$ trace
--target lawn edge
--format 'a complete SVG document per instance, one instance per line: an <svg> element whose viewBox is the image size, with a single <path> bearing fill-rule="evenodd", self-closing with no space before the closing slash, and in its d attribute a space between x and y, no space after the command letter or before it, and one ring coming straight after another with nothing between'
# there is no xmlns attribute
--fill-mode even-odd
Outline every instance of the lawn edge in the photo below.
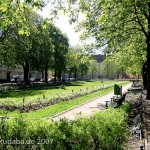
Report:
<svg viewBox="0 0 150 150"><path fill-rule="evenodd" d="M59 113L53 116L49 117L42 118L45 119L52 119L53 121L53 117L54 118L65 113L70 111L83 105L90 102L95 100L99 98L108 94L108 93L112 93L113 92L110 92L106 93L100 96L94 98L90 100L76 106L68 109ZM130 82L129 84L131 84ZM128 84L127 83L127 85L128 85ZM125 86L126 86L126 85L125 84Z"/></svg>

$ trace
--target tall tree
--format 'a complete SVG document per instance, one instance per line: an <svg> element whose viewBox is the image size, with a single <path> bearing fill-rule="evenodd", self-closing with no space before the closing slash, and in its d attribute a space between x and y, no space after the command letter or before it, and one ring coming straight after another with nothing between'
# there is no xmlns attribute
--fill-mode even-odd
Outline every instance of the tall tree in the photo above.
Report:
<svg viewBox="0 0 150 150"><path fill-rule="evenodd" d="M49 31L50 37L52 39L52 43L54 47L54 58L53 67L55 71L55 80L56 82L56 77L60 78L59 79L60 81L61 77L61 74L64 70L65 72L66 66L66 55L68 52L69 43L68 41L68 37L61 32L60 29L59 29L53 25L52 25Z"/></svg>
<svg viewBox="0 0 150 150"><path fill-rule="evenodd" d="M32 47L34 55L32 57L31 61L31 65L33 70L37 70L43 72L45 72L45 77L44 75L45 82L47 82L48 76L48 70L51 66L52 67L53 52L53 48L52 41L49 35L49 29L51 28L51 24L47 24L47 27L43 29L42 26L42 25L44 21L45 20L41 21L38 25L38 32L37 32L32 40L32 45L33 45Z"/></svg>
<svg viewBox="0 0 150 150"><path fill-rule="evenodd" d="M42 65L44 64L43 68L46 70L46 68L48 69L49 60L52 48L51 40L49 36L48 30L44 29L42 31L42 25L43 21L42 18L29 8L28 8L25 15L29 15L25 17L29 20L27 20L28 27L30 28L30 33L33 33L28 36L25 34L22 35L18 33L18 29L17 22L13 26L11 32L9 32L7 37L1 42L1 46L4 48L0 50L0 52L4 57L5 55L7 59L3 60L3 61L7 66L11 66L20 65L23 67L24 71L24 80L28 85L29 74L29 70L31 69L35 69L35 68L39 70Z"/></svg>
<svg viewBox="0 0 150 150"><path fill-rule="evenodd" d="M104 61L102 62L101 69L101 73L102 75L106 75L107 78L111 78L110 77L118 75L120 72L121 74L121 68L114 62L116 61L113 61L110 57L106 57Z"/></svg>
<svg viewBox="0 0 150 150"><path fill-rule="evenodd" d="M18 24L18 28L17 31L21 34L25 34L29 35L30 33L30 29L26 23L27 23L27 19L25 15L26 9L29 5L32 9L42 8L47 2L48 1L38 0L1 0L0 3L0 20L1 18L0 25L0 42L4 39L12 26L12 25L16 23L16 20Z"/></svg>
<svg viewBox="0 0 150 150"><path fill-rule="evenodd" d="M67 56L67 70L69 74L69 78L70 78L70 74L73 73L74 73L74 75L75 81L77 78L78 74L81 75L81 79L83 75L87 73L88 69L89 59L91 59L91 56L85 53L85 51L82 46L77 45L76 47L72 48L70 48Z"/></svg>
<svg viewBox="0 0 150 150"><path fill-rule="evenodd" d="M150 64L150 1L148 0L142 0L144 1L136 0L121 0L123 1L117 0L103 0L99 1L95 0L80 0L76 5L78 6L74 7L74 3L72 0L73 5L69 5L69 7L75 9L76 12L82 12L85 16L85 17L84 21L79 25L80 29L82 27L86 30L85 34L86 36L90 35L95 37L97 41L97 46L102 46L106 45L107 51L109 48L109 52L114 53L122 50L121 48L126 46L126 43L130 41L130 39L134 39L135 40L131 40L131 44L140 44L139 39L139 35L143 42L144 40L144 44L140 48L139 50L146 59L147 64ZM147 65L146 70L146 74L144 80L147 81L146 90L147 88L147 94L146 98L150 100L150 65ZM133 55L135 56L130 56L128 59L132 58L137 56ZM120 46L120 49L116 49L116 46ZM142 61L143 65L144 64L143 62L145 58ZM122 60L125 61L129 61L127 60ZM73 12L75 11L71 11L69 12ZM128 48L131 50L133 49Z"/></svg>
<svg viewBox="0 0 150 150"><path fill-rule="evenodd" d="M82 55L82 52L79 56L78 63L79 61L79 68L78 68L77 72L80 76L82 81L82 79L83 75L87 74L89 69L89 62L90 56L88 54L84 54L84 52Z"/></svg>
<svg viewBox="0 0 150 150"><path fill-rule="evenodd" d="M92 79L95 72L96 73L97 72L99 68L98 69L98 64L96 60L92 59L90 60L89 61L88 69L89 67L88 72L92 75Z"/></svg>
<svg viewBox="0 0 150 150"><path fill-rule="evenodd" d="M28 36L26 34L20 35L22 34L17 33L18 28L16 28L16 35L15 35L17 38L15 45L16 43L16 59L17 63L22 65L23 66L24 74L24 80L27 85L29 82L29 69L31 69L31 65L32 59L33 59L35 54L34 51L34 47L36 47L37 46L35 42L34 42L36 38L38 31L38 27L37 27L40 22L40 18L38 14L37 14L29 8L26 8L26 11L24 15L26 16L27 20L26 25L27 23L28 28L30 28L30 33L33 33Z"/></svg>

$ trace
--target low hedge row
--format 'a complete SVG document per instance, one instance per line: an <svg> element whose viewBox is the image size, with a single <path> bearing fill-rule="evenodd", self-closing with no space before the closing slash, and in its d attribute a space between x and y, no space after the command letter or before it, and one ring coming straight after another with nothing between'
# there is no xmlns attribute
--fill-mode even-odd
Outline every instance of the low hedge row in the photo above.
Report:
<svg viewBox="0 0 150 150"><path fill-rule="evenodd" d="M44 94L42 98L32 99L33 100L25 99L23 97L23 99L19 101L19 102L14 99L10 98L7 99L9 100L2 101L0 104L0 109L12 111L19 110L22 112L28 112L40 109L44 107L46 107L52 105L57 104L63 101L68 101L85 95L105 89L110 88L114 86L114 84L109 84L105 85L98 86L87 88L82 88L78 91L72 90L72 92L68 92L56 94L55 96L45 96Z"/></svg>
<svg viewBox="0 0 150 150"><path fill-rule="evenodd" d="M66 101L74 99L84 95L99 91L99 90L106 89L114 86L112 85L106 85L104 86L97 86L89 88L83 88L78 91L71 90L73 91L71 92L69 92L57 94L54 96L47 96L43 95L43 98L38 98L35 100L28 100L23 98L22 101L16 102L15 99L8 98L8 100L6 100L0 103L0 109L13 111L16 110L20 110L22 112L26 112L40 109L41 108L52 105L59 103L63 101Z"/></svg>

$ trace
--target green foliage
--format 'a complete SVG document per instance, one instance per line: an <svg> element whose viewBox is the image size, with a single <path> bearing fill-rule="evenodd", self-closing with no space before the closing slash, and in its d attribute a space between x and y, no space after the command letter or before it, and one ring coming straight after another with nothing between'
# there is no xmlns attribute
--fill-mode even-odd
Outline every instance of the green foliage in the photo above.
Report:
<svg viewBox="0 0 150 150"><path fill-rule="evenodd" d="M52 41L49 35L49 31L52 25L47 23L46 28L43 28L43 24L45 24L43 19L39 18L40 21L38 25L38 30L32 38L32 51L34 54L30 60L31 69L33 70L37 70L43 72L41 71L45 71L45 77L41 77L44 78L45 78L45 82L47 82L47 70L51 67L52 67L53 56L54 52L54 44L53 46Z"/></svg>
<svg viewBox="0 0 150 150"><path fill-rule="evenodd" d="M129 41L128 41L123 45L116 46L116 51L111 57L115 63L116 62L120 67L125 68L126 68L126 72L134 75L138 75L141 74L141 68L143 64L146 60L146 50L145 39L142 39L142 35L139 33L137 37L136 35L136 39L134 36L131 36Z"/></svg>
<svg viewBox="0 0 150 150"><path fill-rule="evenodd" d="M101 74L103 75L107 75L107 79L108 78L110 77L108 76L117 75L121 72L121 68L117 65L118 64L114 62L116 61L114 61L109 57L108 57L102 62L101 69Z"/></svg>
<svg viewBox="0 0 150 150"><path fill-rule="evenodd" d="M97 72L99 68L98 69L98 64L96 60L92 59L90 61L89 59L88 71L92 76L93 78L94 73L96 73Z"/></svg>
<svg viewBox="0 0 150 150"><path fill-rule="evenodd" d="M108 109L105 111L100 113L96 113L90 117L85 117L77 119L71 122L65 119L63 119L58 122L52 122L44 120L42 121L36 121L26 120L25 118L11 119L7 119L9 120L4 119L0 120L0 132L1 130L0 138L1 142L10 140L11 142L17 138L18 142L20 141L25 142L29 142L32 144L0 144L1 149L9 148L10 150L14 148L21 149L23 150L29 148L33 148L37 149L40 148L44 150L48 149L51 150L56 150L73 149L78 150L78 149L82 150L89 149L100 149L104 150L109 149L121 150L123 144L126 140L127 136L127 131L126 129L127 125L125 121L127 114L121 109Z"/></svg>
<svg viewBox="0 0 150 150"><path fill-rule="evenodd" d="M45 78L46 82L47 75L46 71L50 68L54 67L54 60L57 67L56 69L60 72L65 69L65 55L67 52L69 44L68 43L68 39L65 34L63 36L62 32L48 21L45 24L45 20L36 13L29 8L26 8L26 13L24 14L26 17L26 25L28 25L31 34L30 35L18 34L18 26L17 21L16 19L16 24L13 24L9 31L9 32L6 37L0 44L0 52L1 56L2 56L0 61L4 64L5 64L9 67L15 68L17 64L23 66L24 72L24 77L26 81L27 82L29 74L29 68L31 72L32 70L45 71ZM42 27L46 24L46 28ZM54 34L55 35L54 37L50 36ZM56 30L51 30L54 29Z"/></svg>
<svg viewBox="0 0 150 150"><path fill-rule="evenodd" d="M74 3L70 2L66 7L68 10L68 14L74 18L78 17L81 13L84 17L84 19L78 23L78 30L83 30L83 36L85 39L93 36L96 40L95 46L103 49L104 53L108 53L114 56L114 60L118 61L120 67L125 68L130 73L139 74L143 64L146 60L146 53L148 52L147 45L147 40L149 40L149 28L148 30L149 24L148 19L150 18L149 11L150 7L149 6L149 0L141 1L132 1L128 0L118 1L120 0L114 1L104 0L100 1L94 0L82 0L77 3L75 1ZM65 7L63 3L61 4Z"/></svg>
<svg viewBox="0 0 150 150"><path fill-rule="evenodd" d="M53 24L49 29L49 33L50 37L52 40L52 42L54 49L53 61L51 66L53 67L51 68L55 70L55 78L56 76L60 79L61 79L61 75L62 71L65 71L66 67L66 56L68 52L69 43L67 42L69 41L67 36L61 32L61 30L56 27Z"/></svg>
<svg viewBox="0 0 150 150"><path fill-rule="evenodd" d="M78 74L79 76L80 74L82 80L82 76L88 72L89 66L89 59L92 57L88 54L86 54L85 49L82 47L78 45L79 46L73 47L75 48L70 48L68 53L67 56L67 71L69 74L74 73L74 77L76 80Z"/></svg>
<svg viewBox="0 0 150 150"><path fill-rule="evenodd" d="M46 2L47 1L39 0L23 0L25 1L19 0L1 0L0 3L0 13L1 19L0 26L1 32L2 30L0 37L0 41L2 41L6 36L10 29L12 25L17 24L18 28L17 27L17 32L20 34L24 34L29 35L31 30L30 31L30 27L28 25L27 19L25 13L26 15L26 9L29 8L33 10L33 9L42 8Z"/></svg>
<svg viewBox="0 0 150 150"><path fill-rule="evenodd" d="M129 103L125 103L120 107L127 113L131 112L132 108L133 110L133 105Z"/></svg>
<svg viewBox="0 0 150 150"><path fill-rule="evenodd" d="M42 7L43 1L41 0L29 1L25 1L21 2L20 0L15 3L15 0L11 1L8 0L6 4L0 3L3 8L0 7L0 10L5 11L2 9L7 9L2 16L10 21L9 15L8 17L9 12L13 7L14 14L11 16L14 20L10 23L6 25L5 19L2 19L7 27L1 26L2 30L7 31L7 33L1 41L0 46L0 56L1 54L0 62L10 67L14 68L18 65L23 66L24 72L24 81L28 84L29 74L29 68L31 72L32 70L45 71L45 80L47 83L47 71L50 67L56 69L59 73L56 75L59 76L62 71L65 70L66 62L66 56L65 56L68 51L68 47L69 45L67 36L63 34L60 30L53 25L50 20L45 20L35 12L35 8ZM10 6L10 10L6 8ZM15 12L15 8L17 9ZM19 16L19 12L21 13Z"/></svg>

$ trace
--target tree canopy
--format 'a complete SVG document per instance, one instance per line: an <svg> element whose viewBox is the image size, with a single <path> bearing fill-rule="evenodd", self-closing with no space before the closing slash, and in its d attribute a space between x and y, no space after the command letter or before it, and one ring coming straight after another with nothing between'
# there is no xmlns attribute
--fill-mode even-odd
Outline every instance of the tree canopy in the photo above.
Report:
<svg viewBox="0 0 150 150"><path fill-rule="evenodd" d="M99 67L97 61L93 59L90 59L89 61L88 70L88 74L89 72L92 76L92 79L95 72L96 73L99 69ZM100 71L99 74L100 76Z"/></svg>
<svg viewBox="0 0 150 150"><path fill-rule="evenodd" d="M85 19L78 25L79 29L84 29L84 34L85 38L89 36L92 36L96 38L97 47L101 47L105 46L103 51L106 53L112 54L116 59L123 60L119 62L122 66L129 67L131 72L136 71L138 66L141 69L145 61L150 65L150 4L149 0L139 1L141 0L132 0L134 1L128 0L103 0L99 1L95 0L81 0L77 2L75 1L69 1L69 13L75 14L79 15L79 13L84 13ZM147 80L147 89L148 93L147 95L147 99L150 99L150 66L147 64L147 74L145 80ZM134 64L131 68L129 64ZM75 18L77 17L73 17L73 19Z"/></svg>
<svg viewBox="0 0 150 150"><path fill-rule="evenodd" d="M140 1L140 0L103 0L99 1L95 0L90 0L68 1L56 0L52 0L51 2L57 10L52 10L54 14L57 14L58 6L62 11L62 9L69 14L71 22L75 22L81 12L85 17L78 25L78 30L84 29L82 38L93 37L96 39L96 47L103 47L103 51L108 54L112 56L118 63L121 67L126 67L128 71L134 73L139 73L141 69L145 74L143 80L148 82L144 86L147 90L147 99L150 99L150 64L150 45L150 4L149 0ZM29 36L33 29L29 25L27 11L29 6L32 10L36 7L42 7L45 1L39 0L24 0L26 1L18 0L6 0L8 1L1 0L0 5L0 15L1 19L0 26L0 40L1 42L12 29L13 25L16 25L19 35L23 35L21 38L25 40L21 41L26 41L24 49L31 49L28 47L32 46L31 42L31 38L26 38L23 34L25 34ZM58 50L60 48L64 49L63 54L65 54L67 49L59 44ZM62 61L62 68L58 68L63 72L65 61ZM59 59L65 60L61 52ZM66 40L59 39L59 41L62 41L67 44ZM15 51L14 45L11 46ZM58 57L54 57L56 61ZM144 72L141 68L145 68ZM56 51L56 44L54 48ZM55 67L56 69L56 62Z"/></svg>
<svg viewBox="0 0 150 150"><path fill-rule="evenodd" d="M47 4L48 1L46 0L1 0L0 3L0 20L1 18L0 25L0 41L2 41L5 37L6 35L9 31L12 25L14 25L17 21L18 31L21 34L25 34L29 35L30 33L30 29L28 25L27 24L28 21L26 13L27 9L27 8L31 7L29 8L33 10L35 9L39 9L43 7Z"/></svg>
<svg viewBox="0 0 150 150"><path fill-rule="evenodd" d="M70 79L70 75L73 73L74 75L74 77L76 80L79 74L82 80L82 76L88 73L89 67L89 61L92 57L91 55L87 54L84 48L84 47L77 45L78 46L69 49L67 56L67 63L66 70L67 68L67 73L69 73L69 77Z"/></svg>
<svg viewBox="0 0 150 150"><path fill-rule="evenodd" d="M14 68L18 65L23 67L24 71L24 80L27 84L28 83L29 75L29 70L37 70L42 72L45 71L45 82L47 82L47 70L50 68L54 68L61 73L61 71L65 69L66 56L65 58L65 56L68 51L68 47L69 45L67 36L63 34L60 30L51 23L44 19L39 15L30 7L26 7L24 16L20 17L23 19L25 16L26 20L26 24L25 26L30 29L30 34L26 34L23 32L19 32L20 30L18 24L19 24L19 20L14 20L14 23L10 25L9 31L3 40L1 40L0 47L0 51L1 57L0 59L1 63ZM46 26L44 27L45 23L46 21Z"/></svg>
<svg viewBox="0 0 150 150"><path fill-rule="evenodd" d="M61 32L59 28L58 28L53 25L49 30L50 37L52 40L52 42L54 49L53 61L52 68L54 69L55 73L55 81L56 79L56 75L60 80L61 78L61 74L64 70L65 72L66 66L66 55L68 52L69 44L69 40L67 36Z"/></svg>

